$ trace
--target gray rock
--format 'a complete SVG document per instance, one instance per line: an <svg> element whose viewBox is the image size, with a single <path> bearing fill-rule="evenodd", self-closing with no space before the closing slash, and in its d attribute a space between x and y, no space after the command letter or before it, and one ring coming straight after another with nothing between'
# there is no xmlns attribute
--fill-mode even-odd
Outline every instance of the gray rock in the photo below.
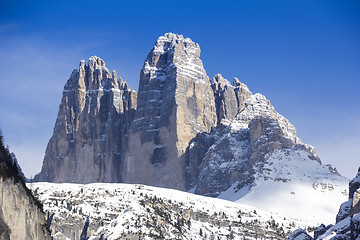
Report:
<svg viewBox="0 0 360 240"><path fill-rule="evenodd" d="M115 70L111 75L103 60L97 57L90 57L87 65L81 60L79 68L72 73L64 88L62 99L53 133L47 147L41 172L35 177L35 181L88 183L92 182L121 182L121 170L122 154L127 142L127 132L136 108L136 95L121 78L118 79Z"/></svg>
<svg viewBox="0 0 360 240"><path fill-rule="evenodd" d="M9 239L36 239L41 240L50 239L50 235L49 231L46 227L46 222L44 213L42 209L42 206L26 186L24 181L21 175L19 175L18 166L9 152L4 146L2 137L0 133L0 239L8 240Z"/></svg>
<svg viewBox="0 0 360 240"><path fill-rule="evenodd" d="M241 104L253 94L249 90L246 85L242 83L236 78L235 78L232 86L230 82L222 77L221 74L217 74L212 81L212 88L214 92L218 123L224 120L231 121L235 118L240 109Z"/></svg>
<svg viewBox="0 0 360 240"><path fill-rule="evenodd" d="M141 71L138 96L138 105L134 120L131 124L129 135L129 142L123 169L123 181L129 183L142 183L157 186L186 190L186 158L185 153L190 141L199 133L209 132L216 124L216 112L214 98L209 79L200 59L200 46L191 40L180 35L168 33L158 39L154 47L148 55Z"/></svg>
<svg viewBox="0 0 360 240"><path fill-rule="evenodd" d="M327 230L333 226L334 225L329 224L331 225L326 226L323 224L321 224L314 232L314 239L316 239L320 236L324 234Z"/></svg>
<svg viewBox="0 0 360 240"><path fill-rule="evenodd" d="M339 209L338 213L336 217L336 223L337 223L349 216L350 216L350 214L352 202L353 201L349 200L341 204L340 208Z"/></svg>
<svg viewBox="0 0 360 240"><path fill-rule="evenodd" d="M309 161L318 160L314 148L308 145L303 144L300 139L296 137L296 131L293 125L286 119L277 112L266 98L260 94L256 94L251 96L240 105L240 111L232 122L221 133L217 140L208 150L199 168L199 177L197 181L195 193L210 196L217 196L222 192L226 190L232 185L237 182L236 191L246 186L251 189L255 180L255 174L259 173L262 177L267 178L263 173L263 167L274 151L277 150L282 151L285 155L289 151L303 151L307 153ZM275 181L288 181L288 179L271 179Z"/></svg>
<svg viewBox="0 0 360 240"><path fill-rule="evenodd" d="M360 167L358 171L358 172L355 178L352 179L349 183L349 198L353 198L354 194L356 191L356 190L360 188Z"/></svg>
<svg viewBox="0 0 360 240"><path fill-rule="evenodd" d="M308 235L306 231L300 228L291 233L287 239L288 240L312 240L312 237L309 235Z"/></svg>

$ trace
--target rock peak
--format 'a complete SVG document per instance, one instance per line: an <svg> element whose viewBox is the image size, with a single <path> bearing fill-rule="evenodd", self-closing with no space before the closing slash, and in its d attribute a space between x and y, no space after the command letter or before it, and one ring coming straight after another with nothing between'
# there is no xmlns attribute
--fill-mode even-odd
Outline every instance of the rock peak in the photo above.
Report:
<svg viewBox="0 0 360 240"><path fill-rule="evenodd" d="M95 56L91 56L88 61L88 66L90 67L94 67L98 66L101 67L105 67L105 61L99 57Z"/></svg>

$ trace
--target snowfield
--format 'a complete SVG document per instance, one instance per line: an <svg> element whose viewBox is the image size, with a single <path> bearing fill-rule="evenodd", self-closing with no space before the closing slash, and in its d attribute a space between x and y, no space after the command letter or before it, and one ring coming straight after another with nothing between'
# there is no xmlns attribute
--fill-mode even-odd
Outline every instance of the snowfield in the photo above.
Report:
<svg viewBox="0 0 360 240"><path fill-rule="evenodd" d="M294 219L240 203L236 203L220 199L201 196L176 190L132 184L97 183L84 185L80 184L67 184L44 183L28 183L29 187L44 205L44 210L48 213L50 218L54 213L51 224L51 229L54 239L81 239L80 236L87 237L91 240L102 239L140 239L202 239L206 238L213 239L285 239L290 232L300 227L310 230L314 226L300 219ZM86 223L88 218L88 228Z"/></svg>
<svg viewBox="0 0 360 240"><path fill-rule="evenodd" d="M220 195L219 198L241 203L277 213L287 217L298 219L311 225L328 224L334 224L336 215L341 204L347 200L348 192L348 179L339 175L329 173L328 167L320 164L316 161L309 161L305 151L287 150L278 149L272 153L267 155L264 167L264 172L256 172L255 183L250 189L246 186L238 191L236 187L236 183Z"/></svg>

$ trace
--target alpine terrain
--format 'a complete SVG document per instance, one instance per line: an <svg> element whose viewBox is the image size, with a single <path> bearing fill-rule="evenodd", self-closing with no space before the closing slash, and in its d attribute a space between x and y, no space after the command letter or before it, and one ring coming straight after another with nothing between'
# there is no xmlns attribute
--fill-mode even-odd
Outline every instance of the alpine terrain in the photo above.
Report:
<svg viewBox="0 0 360 240"><path fill-rule="evenodd" d="M295 128L287 119L277 112L268 99L259 93L253 94L246 85L236 78L231 83L220 74L210 79L205 70L200 55L200 46L188 38L172 33L159 37L148 54L141 69L138 93L130 89L126 82L105 67L105 62L95 55L86 62L82 60L78 69L74 70L65 86L53 133L46 150L41 172L35 177L35 181L45 182L86 184L99 182L106 183L126 183L138 185L91 184L87 185L33 184L32 188L50 213L55 213L53 220L58 226L70 214L78 226L86 226L89 236L102 236L108 239L118 239L118 232L121 225L127 226L122 231L140 236L153 234L144 229L130 226L147 224L168 238L174 238L181 232L186 239L190 235L186 232L201 231L209 237L211 232L224 236L212 227L222 225L232 229L227 233L236 232L240 237L244 231L270 236L275 233L274 238L285 238L286 233L295 227L283 219L291 219L298 226L305 222L306 227L332 223L339 204L346 200L348 179L340 175L332 166L322 164L313 147L304 143L297 137ZM254 207L265 216L280 214L272 231L264 227L269 218L257 218L250 213ZM71 239L82 234L61 226L57 231ZM234 224L240 222L235 212L244 211L253 225ZM238 204L182 193L162 188L169 188L232 201ZM224 213L232 219L226 224L216 217L228 207L235 211ZM186 200L171 204L175 201L162 194L167 191ZM196 201L205 201L204 209L200 211ZM100 192L108 196L113 205L102 199ZM87 202L96 202L88 209ZM141 187L147 185L161 188ZM190 212L192 201L195 207ZM155 222L166 222L164 226ZM189 219L192 225L186 225ZM102 214L109 214L104 219Z"/></svg>

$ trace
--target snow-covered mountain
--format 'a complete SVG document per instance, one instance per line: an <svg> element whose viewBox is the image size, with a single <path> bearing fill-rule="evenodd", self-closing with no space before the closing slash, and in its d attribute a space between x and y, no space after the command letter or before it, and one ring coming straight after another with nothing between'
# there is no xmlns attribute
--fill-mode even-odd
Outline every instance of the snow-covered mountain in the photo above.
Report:
<svg viewBox="0 0 360 240"><path fill-rule="evenodd" d="M217 197L262 208L280 213L289 217L298 218L315 223L334 223L332 216L336 213L338 205L346 199L348 180L340 175L329 165L323 165L317 156L314 148L304 143L297 137L295 128L288 120L275 111L269 100L259 93L251 96L241 105L241 109L233 121L218 135L216 140L206 153L200 166L199 175L194 191L199 194Z"/></svg>
<svg viewBox="0 0 360 240"><path fill-rule="evenodd" d="M132 91L125 82L107 69L103 60L97 57L91 57L86 65L82 60L78 69L74 70L64 89L63 96L53 134L47 148L41 173L35 179L39 181L84 183L107 182L141 184L176 189L197 194L225 199L279 213L287 218L295 218L315 225L320 222L332 223L338 205L347 198L347 179L339 175L335 168L322 164L313 147L304 143L297 137L295 128L285 117L278 113L267 98L259 93L253 94L244 83L235 78L232 84L218 73L211 81L207 75L200 57L200 46L188 38L172 33L159 37L147 56L140 74L139 92Z"/></svg>
<svg viewBox="0 0 360 240"><path fill-rule="evenodd" d="M221 239L285 239L290 232L299 227L307 229L314 226L306 222L282 216L274 212L265 211L258 208L219 199L201 196L176 190L133 184L122 184L100 183L83 185L79 184L29 183L28 186L44 205L44 209L48 214L53 240L66 239L76 240L81 239L93 240L98 239Z"/></svg>

